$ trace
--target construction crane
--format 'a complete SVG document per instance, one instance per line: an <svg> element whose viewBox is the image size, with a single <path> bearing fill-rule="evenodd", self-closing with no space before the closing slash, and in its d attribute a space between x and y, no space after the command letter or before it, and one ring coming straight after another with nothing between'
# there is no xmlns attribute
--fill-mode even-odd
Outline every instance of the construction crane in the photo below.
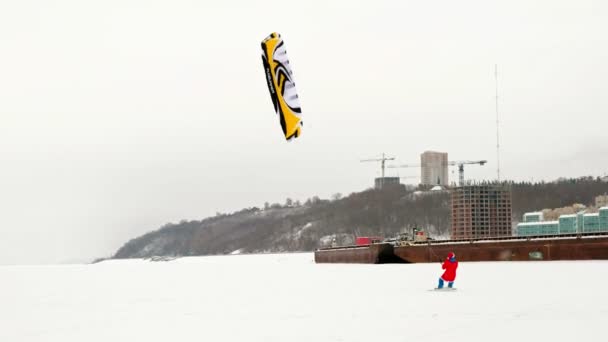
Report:
<svg viewBox="0 0 608 342"><path fill-rule="evenodd" d="M400 165L389 165L385 167L390 168L401 168L416 167L420 167L423 165L419 164L402 164Z"/></svg>
<svg viewBox="0 0 608 342"><path fill-rule="evenodd" d="M479 161L454 161L448 162L448 165L451 166L457 165L458 166L459 176L459 185L462 186L464 185L464 165L467 164L478 164L482 166L487 163L487 160L481 160Z"/></svg>
<svg viewBox="0 0 608 342"><path fill-rule="evenodd" d="M447 162L448 167L449 166L458 166L459 176L459 185L462 186L464 185L464 165L471 164L476 164L483 165L487 163L487 160L480 160L478 161L451 161ZM401 168L416 167L420 167L423 165L419 164L404 164L400 165L388 165L387 168Z"/></svg>
<svg viewBox="0 0 608 342"><path fill-rule="evenodd" d="M381 158L372 159L368 159L360 160L360 162L367 162L380 161L381 163L381 175L382 179L381 184L381 188L384 181L385 169L385 161L390 160L395 160L395 158L393 157L385 157L385 154L383 153Z"/></svg>
<svg viewBox="0 0 608 342"><path fill-rule="evenodd" d="M409 182L406 180L415 179L419 179L419 176L399 176L400 181L403 180L405 180L405 182Z"/></svg>

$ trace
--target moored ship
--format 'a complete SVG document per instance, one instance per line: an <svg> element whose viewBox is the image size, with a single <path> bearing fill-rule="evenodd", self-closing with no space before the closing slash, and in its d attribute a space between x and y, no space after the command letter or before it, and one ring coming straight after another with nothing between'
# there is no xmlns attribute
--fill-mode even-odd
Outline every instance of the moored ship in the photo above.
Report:
<svg viewBox="0 0 608 342"><path fill-rule="evenodd" d="M459 261L534 261L567 260L608 260L608 233L590 233L588 234L562 234L558 236L527 236L458 240L440 240L414 241L406 243L378 243L369 245L322 248L315 251L315 263L418 263L439 262L450 252L454 252L458 257Z"/></svg>

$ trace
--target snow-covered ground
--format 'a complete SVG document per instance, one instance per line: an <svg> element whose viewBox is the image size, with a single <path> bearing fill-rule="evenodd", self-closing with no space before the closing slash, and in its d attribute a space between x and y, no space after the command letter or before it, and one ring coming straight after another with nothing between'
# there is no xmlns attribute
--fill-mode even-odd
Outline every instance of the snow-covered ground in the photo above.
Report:
<svg viewBox="0 0 608 342"><path fill-rule="evenodd" d="M154 262L145 260L108 261L91 265L38 266L0 266L0 341L58 341L62 342L103 341L281 341L467 341L604 341L608 319L608 261L552 262L503 262L461 263L454 293L430 291L441 271L438 264L390 265L367 265L315 264L312 254L245 255L190 258Z"/></svg>

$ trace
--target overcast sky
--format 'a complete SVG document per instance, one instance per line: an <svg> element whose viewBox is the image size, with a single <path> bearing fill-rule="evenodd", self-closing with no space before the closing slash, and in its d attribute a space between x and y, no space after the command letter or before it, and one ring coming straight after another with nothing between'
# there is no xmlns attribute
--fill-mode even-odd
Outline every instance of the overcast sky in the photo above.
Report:
<svg viewBox="0 0 608 342"><path fill-rule="evenodd" d="M608 6L605 1L404 1L270 1L133 1L24 1L0 1L0 264L65 262L112 255L125 241L170 222L195 219L270 202L354 192L370 187L380 172L379 164L358 162L385 152L401 163L419 163L419 154L427 149L448 152L450 160L487 159L489 164L465 168L467 179L496 179L496 146L494 65L498 63L501 129L501 170L504 178L519 180L550 180L562 176L601 175L608 173L608 100L606 84L608 77ZM286 143L268 93L260 56L260 41L273 31L280 32L285 40L303 110L304 128L302 138ZM401 169L399 176L419 175L419 169Z"/></svg>

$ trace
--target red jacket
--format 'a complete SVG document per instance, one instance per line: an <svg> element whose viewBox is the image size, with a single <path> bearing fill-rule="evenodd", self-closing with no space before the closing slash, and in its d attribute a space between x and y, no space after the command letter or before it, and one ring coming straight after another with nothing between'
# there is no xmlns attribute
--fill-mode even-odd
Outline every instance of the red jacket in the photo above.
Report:
<svg viewBox="0 0 608 342"><path fill-rule="evenodd" d="M446 258L442 265L442 269L446 270L445 271L441 277L444 281L451 282L455 280L456 276L456 270L458 266L458 261L454 260L453 262L448 258Z"/></svg>

